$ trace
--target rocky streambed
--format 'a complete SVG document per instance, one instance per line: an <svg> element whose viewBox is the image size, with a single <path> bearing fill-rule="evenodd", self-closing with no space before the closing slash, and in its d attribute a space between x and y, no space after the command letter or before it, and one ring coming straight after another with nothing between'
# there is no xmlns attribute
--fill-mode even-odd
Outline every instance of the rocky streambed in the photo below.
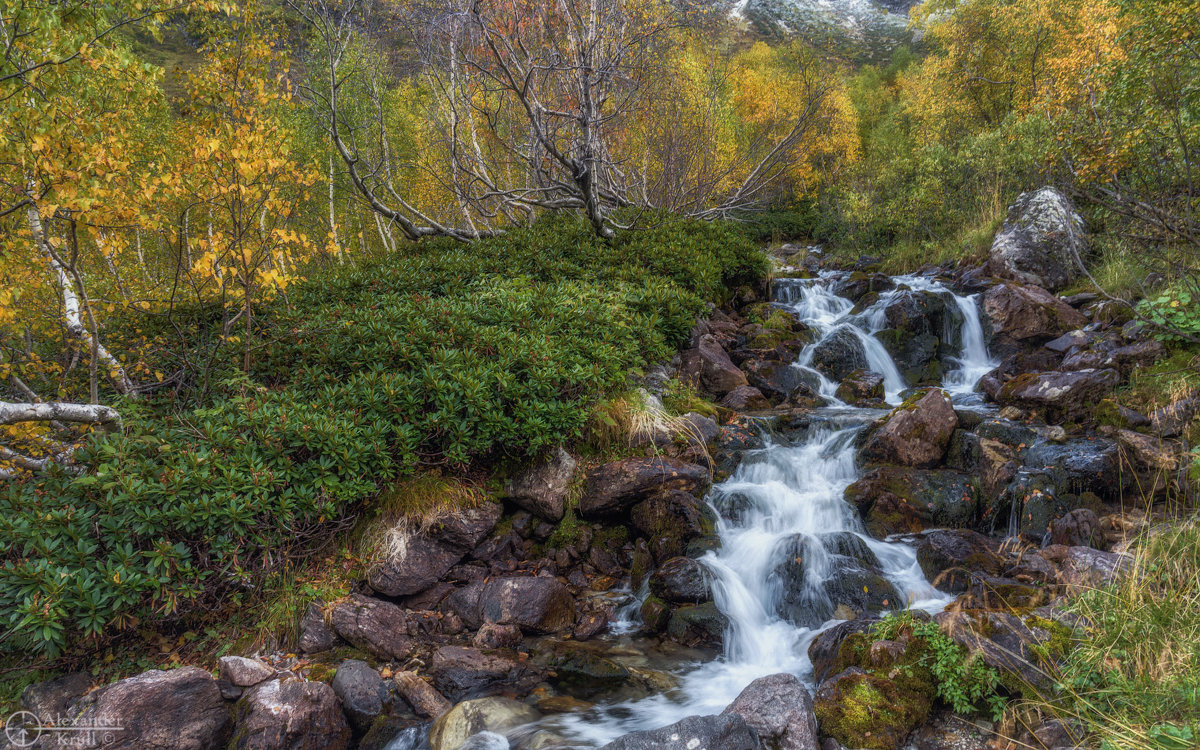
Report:
<svg viewBox="0 0 1200 750"><path fill-rule="evenodd" d="M645 378L647 398L654 401L668 377L692 382L722 405L719 420L697 414L653 421L636 435L629 458L586 466L563 448L508 478L502 496L425 525L392 529L386 553L350 598L310 604L294 652L221 657L217 676L195 667L150 672L99 688L75 674L27 689L24 704L35 715L118 722L112 747L365 748L795 748L1006 747L987 721L962 722L950 712L921 663L916 629L928 622L1000 674L999 695L1021 696L1047 689L1075 624L1060 605L1072 592L1114 580L1128 564L1126 541L1150 521L1125 501L1180 490L1183 462L1173 438L1196 410L1187 402L1144 416L1108 399L1133 369L1162 357L1163 347L1121 308L1091 295L1056 296L1073 275L1062 243L1075 241L1074 216L1052 195L1017 203L987 267L886 277L865 257L855 268L829 268L817 251L785 245L769 300L744 298L696 325L686 351ZM1078 729L1053 722L1025 730L1016 740L1043 749L1079 745ZM883 614L908 609L911 619L884 639L874 625Z"/></svg>

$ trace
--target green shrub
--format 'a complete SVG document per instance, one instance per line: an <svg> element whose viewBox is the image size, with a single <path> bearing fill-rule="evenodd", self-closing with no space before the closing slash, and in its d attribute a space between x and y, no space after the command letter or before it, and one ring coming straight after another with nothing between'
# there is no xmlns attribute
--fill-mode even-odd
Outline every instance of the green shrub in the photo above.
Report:
<svg viewBox="0 0 1200 750"><path fill-rule="evenodd" d="M624 387L628 370L666 356L683 341L705 303L765 274L764 256L740 230L722 223L675 222L601 243L579 221L558 219L472 245L429 240L388 256L323 272L289 291L288 305L259 312L261 349L250 377L238 375L217 383L208 402L183 411L166 399L124 404L125 428L120 434L95 437L76 454L88 473L77 477L57 470L0 486L0 621L6 633L0 649L56 655L74 643L93 643L152 619L186 618L189 602L216 605L223 591L252 584L283 547L317 536L388 482L426 466L459 466L504 455L527 456L578 436L597 400ZM233 351L219 370L230 373Z"/></svg>

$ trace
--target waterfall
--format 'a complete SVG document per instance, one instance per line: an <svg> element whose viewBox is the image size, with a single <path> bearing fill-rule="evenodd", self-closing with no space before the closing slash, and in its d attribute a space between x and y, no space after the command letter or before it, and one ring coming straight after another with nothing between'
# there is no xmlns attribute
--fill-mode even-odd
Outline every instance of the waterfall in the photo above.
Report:
<svg viewBox="0 0 1200 750"><path fill-rule="evenodd" d="M812 680L812 667L806 651L814 636L836 623L824 585L840 572L829 542L865 550L900 597L894 607L941 611L953 598L936 590L924 577L912 547L904 543L877 540L868 535L856 510L843 499L844 490L860 476L854 439L858 431L880 414L879 410L849 407L834 396L837 385L811 367L814 347L838 330L848 328L863 345L870 369L883 375L887 400L895 404L908 385L886 349L874 335L885 326L884 309L904 288L952 296L963 318L958 368L946 374L943 385L955 398L968 394L992 364L986 349L976 299L956 295L939 282L921 277L896 277L900 290L886 293L857 314L853 303L830 292L832 277L779 284L777 301L816 331L817 339L802 351L795 365L806 372L828 404L812 413L810 425L800 442L785 443L769 440L762 449L748 453L730 478L712 489L707 501L720 517L717 528L721 546L699 558L711 574L714 602L729 621L722 656L681 674L679 688L671 693L552 719L554 730L576 741L602 744L626 732L668 725L690 715L720 713L754 678L785 671ZM804 549L802 590L792 592L815 619L802 625L780 611L786 593L777 569L796 553L798 543ZM738 497L737 513L720 514L723 498Z"/></svg>

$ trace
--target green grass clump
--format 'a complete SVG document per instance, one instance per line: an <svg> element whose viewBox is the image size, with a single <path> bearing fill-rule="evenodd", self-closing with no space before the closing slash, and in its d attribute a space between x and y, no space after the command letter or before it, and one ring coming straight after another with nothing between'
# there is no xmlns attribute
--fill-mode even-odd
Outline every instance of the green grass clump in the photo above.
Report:
<svg viewBox="0 0 1200 750"><path fill-rule="evenodd" d="M578 220L556 219L471 245L428 240L376 259L326 270L289 290L286 303L258 311L254 363L248 375L237 371L239 344L216 350L214 371L224 374L200 401L185 409L167 398L122 404L126 427L119 434L95 436L77 452L82 477L55 470L0 486L0 651L54 657L68 648L91 649L144 623L185 625L194 612L220 609L226 593L254 586L289 547L323 538L380 489L425 467L460 468L506 456L527 456L579 437L597 401L625 388L628 370L665 357L683 342L699 313L740 285L755 283L766 274L766 258L738 228L724 223L670 222L603 243Z"/></svg>
<svg viewBox="0 0 1200 750"><path fill-rule="evenodd" d="M1084 635L1073 644L1062 670L1062 699L1041 707L1042 712L1082 722L1098 746L1111 750L1141 748L1172 750L1195 747L1200 738L1200 521L1192 519L1173 527L1161 527L1137 544L1131 569L1116 585L1083 593L1069 608L1087 624Z"/></svg>

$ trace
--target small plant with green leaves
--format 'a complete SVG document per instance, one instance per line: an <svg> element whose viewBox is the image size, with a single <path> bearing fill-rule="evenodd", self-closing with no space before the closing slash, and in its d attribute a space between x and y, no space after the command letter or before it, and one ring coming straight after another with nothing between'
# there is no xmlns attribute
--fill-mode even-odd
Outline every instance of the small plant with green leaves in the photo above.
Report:
<svg viewBox="0 0 1200 750"><path fill-rule="evenodd" d="M906 630L925 647L918 663L930 670L934 680L938 696L960 714L969 714L982 710L997 719L1003 711L1007 701L996 692L1000 682L998 671L988 666L978 655L971 654L947 635L932 621L918 619L907 611L889 616L879 622L872 631L875 638L892 640Z"/></svg>

